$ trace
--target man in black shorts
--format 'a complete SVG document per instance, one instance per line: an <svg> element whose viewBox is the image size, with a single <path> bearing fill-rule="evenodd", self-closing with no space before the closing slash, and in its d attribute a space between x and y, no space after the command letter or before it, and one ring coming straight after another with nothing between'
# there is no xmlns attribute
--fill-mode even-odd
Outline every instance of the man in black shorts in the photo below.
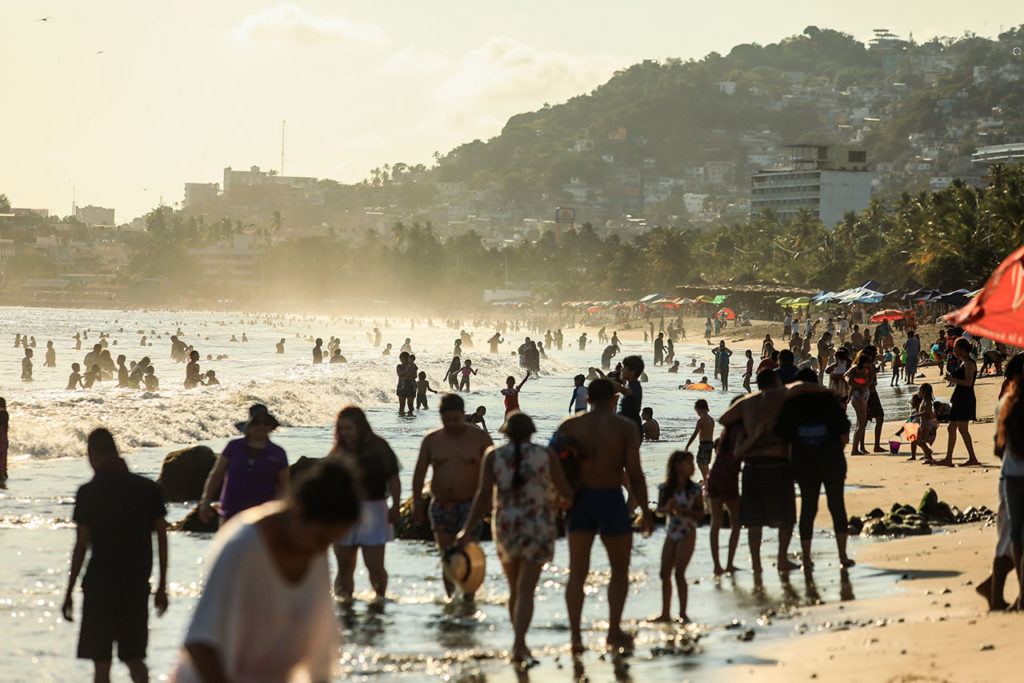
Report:
<svg viewBox="0 0 1024 683"><path fill-rule="evenodd" d="M777 568L780 573L800 567L788 559L788 549L796 519L795 496L787 444L774 433L775 421L780 412L786 393L777 374L770 369L757 374L758 392L743 397L729 408L720 418L720 423L726 426L741 424L747 436L736 448L736 457L743 460L740 518L741 524L748 529L748 541L754 574L762 572L760 554L763 526L778 528L778 542Z"/></svg>
<svg viewBox="0 0 1024 683"><path fill-rule="evenodd" d="M78 658L94 660L95 681L109 681L114 641L118 642L118 656L128 667L132 680L137 683L149 680L145 660L148 638L148 601L152 563L151 533L157 535L159 558L159 581L154 599L157 614L162 615L167 608L166 579L167 557L166 509L158 485L144 477L130 473L120 457L110 431L98 428L88 436L88 458L96 475L77 492L73 516L77 526L76 541L72 555L68 586L62 610L65 619L73 622L73 592L88 548L91 554L83 585L83 606Z"/></svg>
<svg viewBox="0 0 1024 683"><path fill-rule="evenodd" d="M553 440L556 450L559 443L572 444L577 451L578 487L568 519L570 571L565 593L570 625L572 653L577 654L584 650L581 632L581 621L585 584L589 570L593 542L599 534L608 556L611 574L608 586L608 602L609 610L607 646L619 650L632 649L632 637L621 629L621 619L629 584L629 566L632 547L632 522L622 491L623 473L627 476L630 491L642 510L640 529L649 536L652 526L652 517L648 506L646 482L639 458L640 434L630 419L615 414L616 392L613 382L600 378L589 384L588 395L591 411L568 418L561 423Z"/></svg>

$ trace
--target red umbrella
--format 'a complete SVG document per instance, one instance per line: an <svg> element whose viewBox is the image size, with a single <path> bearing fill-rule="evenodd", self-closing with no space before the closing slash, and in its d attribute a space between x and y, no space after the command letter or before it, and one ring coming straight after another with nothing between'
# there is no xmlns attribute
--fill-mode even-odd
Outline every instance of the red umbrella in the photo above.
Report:
<svg viewBox="0 0 1024 683"><path fill-rule="evenodd" d="M586 309L587 314L588 313L593 313L597 312L601 310L601 306L593 306L591 307Z"/></svg>
<svg viewBox="0 0 1024 683"><path fill-rule="evenodd" d="M735 314L733 310L728 308L724 308L720 310L715 314L715 318L721 317L724 313L727 320L735 320Z"/></svg>
<svg viewBox="0 0 1024 683"><path fill-rule="evenodd" d="M875 323L879 323L883 321L903 320L906 316L904 311L893 309L884 309L871 316L870 322Z"/></svg>
<svg viewBox="0 0 1024 683"><path fill-rule="evenodd" d="M1024 245L1001 263L988 280L980 293L965 306L945 316L947 322L961 327L972 334L1017 347L1024 347Z"/></svg>

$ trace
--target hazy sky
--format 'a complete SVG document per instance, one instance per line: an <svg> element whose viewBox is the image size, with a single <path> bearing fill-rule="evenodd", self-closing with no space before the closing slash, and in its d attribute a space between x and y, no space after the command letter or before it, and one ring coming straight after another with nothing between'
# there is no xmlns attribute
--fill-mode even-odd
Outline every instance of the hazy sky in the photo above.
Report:
<svg viewBox="0 0 1024 683"><path fill-rule="evenodd" d="M396 161L431 164L434 150L445 152L464 141L495 136L509 116L592 90L618 69L645 58L696 58L746 42L769 43L800 32L809 24L842 30L866 41L877 26L923 41L935 35L957 36L968 30L991 37L1021 21L1016 0L991 0L980 14L948 0L861 0L857 3L648 0L536 1L377 0L373 2L302 0L281 3L233 0L198 1L0 0L0 136L0 190L16 205L69 213L74 187L78 203L115 207L122 222L153 208L162 196L169 205L182 200L184 182L220 182L224 166L279 168L281 119L287 119L285 173L354 181L367 177L369 168Z"/></svg>

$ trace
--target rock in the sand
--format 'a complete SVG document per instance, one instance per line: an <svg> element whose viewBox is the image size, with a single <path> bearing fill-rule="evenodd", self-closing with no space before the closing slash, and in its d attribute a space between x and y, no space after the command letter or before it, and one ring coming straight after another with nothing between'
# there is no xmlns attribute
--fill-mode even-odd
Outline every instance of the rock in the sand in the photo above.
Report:
<svg viewBox="0 0 1024 683"><path fill-rule="evenodd" d="M918 507L918 512L924 515L928 515L930 512L934 511L939 502L938 496L934 489L930 488L926 490Z"/></svg>
<svg viewBox="0 0 1024 683"><path fill-rule="evenodd" d="M413 497L409 496L400 506L400 518L394 529L396 538L406 540L433 540L433 535L429 523L425 517L423 524L417 524L414 519L413 512ZM424 510L429 509L430 499L429 493L422 496L424 503Z"/></svg>
<svg viewBox="0 0 1024 683"><path fill-rule="evenodd" d="M171 531L178 531L208 533L215 533L218 529L218 521L216 517L209 523L203 522L198 515L198 506L192 509L183 519L169 526Z"/></svg>
<svg viewBox="0 0 1024 683"><path fill-rule="evenodd" d="M210 471L213 467L217 457L209 447L200 445L172 452L165 456L157 482L166 502L180 502L197 500L202 496L203 486Z"/></svg>
<svg viewBox="0 0 1024 683"><path fill-rule="evenodd" d="M859 517L855 516L851 516L849 520L848 526L848 530L850 534L855 535L859 535L864 527L864 523Z"/></svg>
<svg viewBox="0 0 1024 683"><path fill-rule="evenodd" d="M865 515L866 519L880 519L884 517L885 513L879 508L875 508Z"/></svg>

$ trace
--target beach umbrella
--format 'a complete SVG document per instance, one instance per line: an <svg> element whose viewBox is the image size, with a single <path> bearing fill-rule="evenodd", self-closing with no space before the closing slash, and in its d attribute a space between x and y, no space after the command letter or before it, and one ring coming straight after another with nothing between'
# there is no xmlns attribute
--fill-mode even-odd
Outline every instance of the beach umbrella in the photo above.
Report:
<svg viewBox="0 0 1024 683"><path fill-rule="evenodd" d="M811 301L810 297L804 296L802 297L796 298L792 300L792 304L797 305L808 305Z"/></svg>
<svg viewBox="0 0 1024 683"><path fill-rule="evenodd" d="M720 317L724 314L727 320L735 320L735 314L733 310L728 308L723 308L716 313L715 317Z"/></svg>
<svg viewBox="0 0 1024 683"><path fill-rule="evenodd" d="M593 306L586 309L587 314L588 313L593 313L597 312L601 310L601 306Z"/></svg>
<svg viewBox="0 0 1024 683"><path fill-rule="evenodd" d="M727 295L715 295L711 302L712 303L717 305L721 305L727 299Z"/></svg>
<svg viewBox="0 0 1024 683"><path fill-rule="evenodd" d="M776 304L785 305L790 305L793 303L793 299L790 297L782 297L776 300Z"/></svg>
<svg viewBox="0 0 1024 683"><path fill-rule="evenodd" d="M879 323L883 321L901 320L905 318L905 313L902 311L894 309L886 309L879 311L872 315L869 321L873 323Z"/></svg>
<svg viewBox="0 0 1024 683"><path fill-rule="evenodd" d="M978 295L961 308L944 317L947 322L960 326L972 334L1017 347L1024 347L1024 245L1001 263L990 277Z"/></svg>

